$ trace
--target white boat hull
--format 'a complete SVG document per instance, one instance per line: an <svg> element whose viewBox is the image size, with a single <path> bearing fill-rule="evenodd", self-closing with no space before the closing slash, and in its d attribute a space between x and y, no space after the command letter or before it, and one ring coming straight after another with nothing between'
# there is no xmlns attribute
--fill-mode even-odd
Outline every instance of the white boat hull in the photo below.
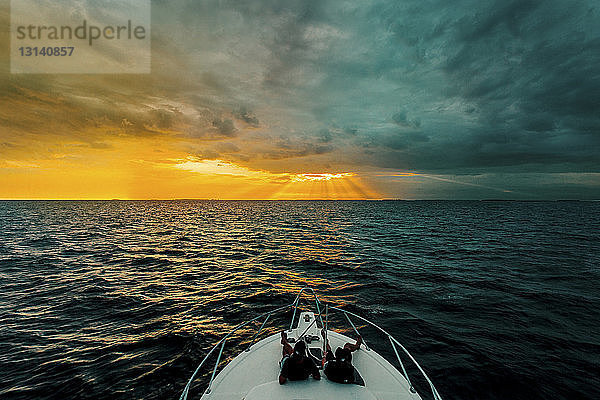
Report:
<svg viewBox="0 0 600 400"><path fill-rule="evenodd" d="M268 400L272 399L291 400L327 399L382 400L422 399L419 395L410 391L410 386L402 374L378 353L363 346L353 353L353 364L364 380L365 386L350 384L340 384L329 381L321 371L322 380L316 381L312 377L305 381L286 382L283 386L278 383L279 365L282 355L281 335L277 334L268 337L254 344L248 351L244 351L232 360L215 378L209 391L205 392L201 400ZM312 340L308 347L323 347L323 342L320 336L320 330L314 322L310 327L304 318L306 313L302 313L299 319L299 326L288 332L288 337L294 338L303 333L320 338ZM346 343L355 341L337 332L328 331L328 337L332 350L342 346Z"/></svg>

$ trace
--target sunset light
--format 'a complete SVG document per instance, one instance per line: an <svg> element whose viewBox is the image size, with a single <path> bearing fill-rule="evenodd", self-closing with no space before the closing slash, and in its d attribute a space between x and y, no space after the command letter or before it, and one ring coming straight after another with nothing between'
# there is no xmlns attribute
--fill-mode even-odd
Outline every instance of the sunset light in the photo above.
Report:
<svg viewBox="0 0 600 400"><path fill-rule="evenodd" d="M302 182L303 181L329 181L335 179L341 179L351 177L356 174L350 173L338 173L334 174L330 173L316 173L314 174L296 174L293 178L294 181Z"/></svg>

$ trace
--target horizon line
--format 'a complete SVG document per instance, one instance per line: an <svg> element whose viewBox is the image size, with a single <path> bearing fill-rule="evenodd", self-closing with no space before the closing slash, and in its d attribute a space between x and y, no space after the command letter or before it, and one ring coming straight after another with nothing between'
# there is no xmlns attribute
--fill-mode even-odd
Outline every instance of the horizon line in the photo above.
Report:
<svg viewBox="0 0 600 400"><path fill-rule="evenodd" d="M553 199L513 199L491 198L476 199L472 198L459 198L455 199L445 198L433 198L429 199L425 198L374 198L370 199L366 198L343 198L339 199L331 198L291 199L233 199L211 198L136 198L132 199L114 198L0 198L0 201L525 201L529 202L544 201L553 201L557 202L566 201L600 201L600 199L585 199L575 198Z"/></svg>

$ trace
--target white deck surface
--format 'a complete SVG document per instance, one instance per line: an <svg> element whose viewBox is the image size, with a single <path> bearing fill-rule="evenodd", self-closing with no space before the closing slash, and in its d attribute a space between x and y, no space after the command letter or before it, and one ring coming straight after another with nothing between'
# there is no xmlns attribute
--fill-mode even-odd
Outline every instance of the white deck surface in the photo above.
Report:
<svg viewBox="0 0 600 400"><path fill-rule="evenodd" d="M279 362L282 357L281 335L277 334L268 337L254 344L249 351L244 351L235 358L215 377L210 393L204 393L201 400L268 400L272 399L291 400L325 399L388 400L421 399L418 394L410 392L407 380L388 362L374 350L366 350L364 346L353 353L353 364L365 381L365 387L351 384L340 384L328 381L325 375L321 372L322 379L318 382L311 377L305 381L286 382L283 386L278 384ZM329 340L332 350L342 346L347 342L354 343L354 340L335 332L329 331ZM304 320L305 313L301 313L299 327L289 332L288 336L294 338L303 332L308 325ZM320 331L314 323L307 333L320 336ZM308 347L323 347L323 342L321 338L310 343Z"/></svg>

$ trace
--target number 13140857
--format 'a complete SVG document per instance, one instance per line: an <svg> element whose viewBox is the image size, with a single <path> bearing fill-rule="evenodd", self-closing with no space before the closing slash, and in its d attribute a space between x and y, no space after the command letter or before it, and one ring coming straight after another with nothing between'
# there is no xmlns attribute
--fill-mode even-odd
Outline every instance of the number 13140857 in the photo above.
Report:
<svg viewBox="0 0 600 400"><path fill-rule="evenodd" d="M21 56L29 57L32 56L71 56L74 51L74 47L53 47L47 46L49 47L18 47Z"/></svg>

